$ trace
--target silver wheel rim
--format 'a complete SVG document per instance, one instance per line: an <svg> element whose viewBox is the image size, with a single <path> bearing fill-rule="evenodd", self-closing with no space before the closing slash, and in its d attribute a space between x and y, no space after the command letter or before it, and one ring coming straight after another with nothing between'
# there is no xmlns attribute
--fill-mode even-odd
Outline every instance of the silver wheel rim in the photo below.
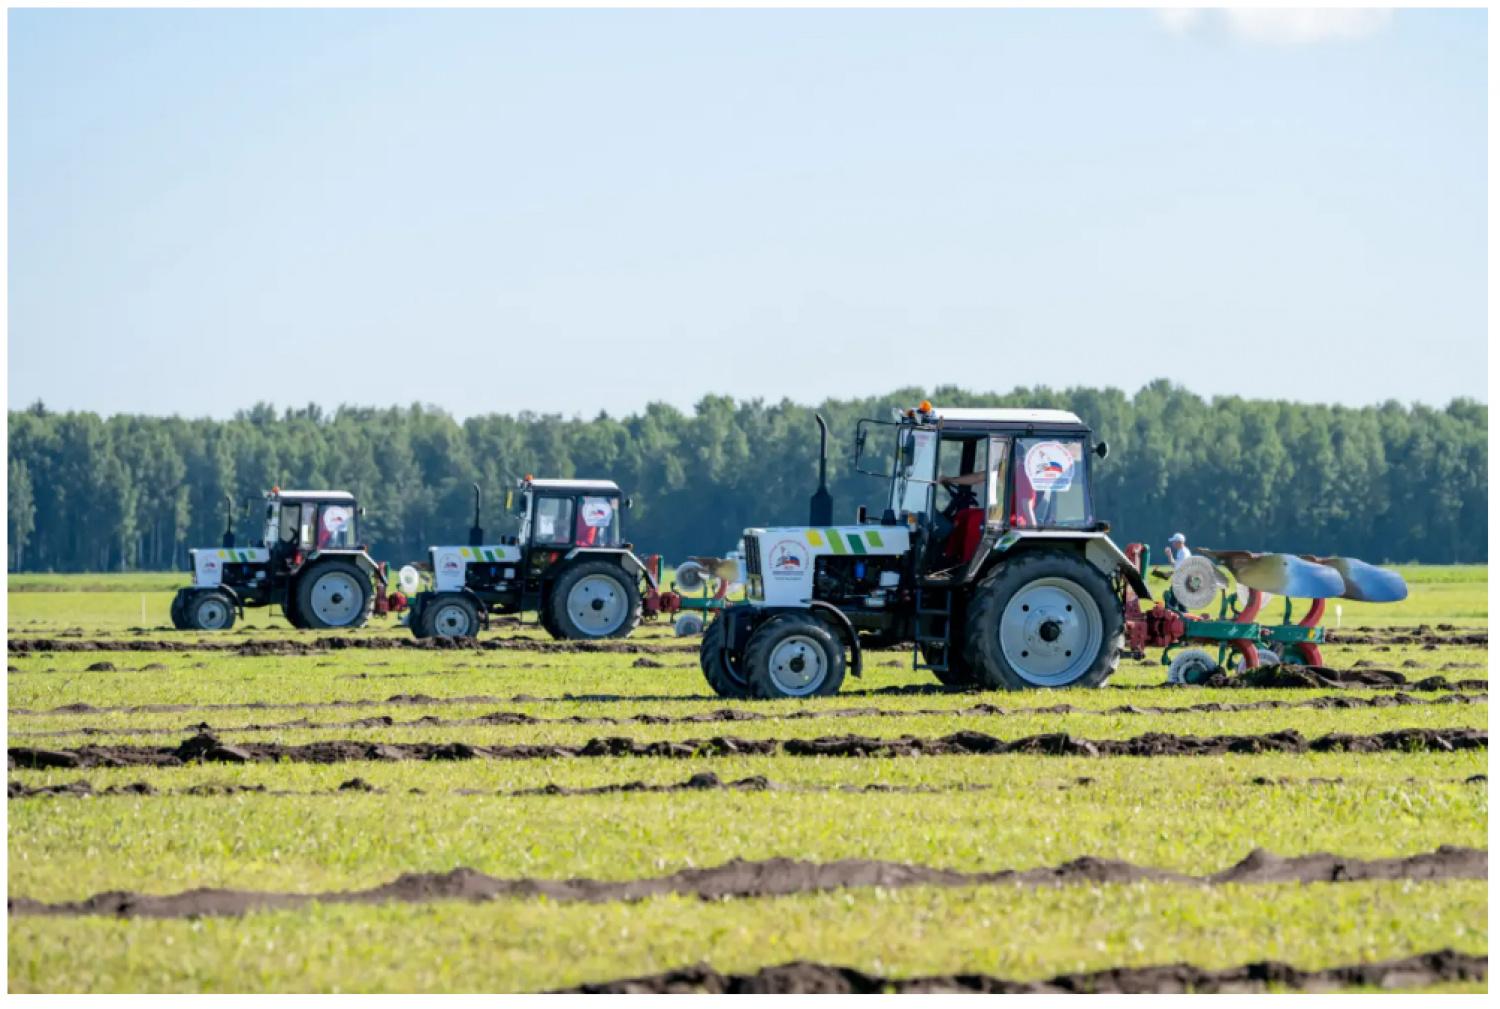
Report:
<svg viewBox="0 0 1500 1009"><path fill-rule="evenodd" d="M820 643L808 635L794 634L779 642L772 650L768 665L769 677L780 693L789 696L803 696L815 692L828 676L828 659Z"/></svg>
<svg viewBox="0 0 1500 1009"><path fill-rule="evenodd" d="M196 616L198 625L204 629L221 629L227 625L231 610L227 603L222 599L215 597L200 602L196 608Z"/></svg>
<svg viewBox="0 0 1500 1009"><path fill-rule="evenodd" d="M338 627L353 623L363 609L364 602L363 591L354 577L343 571L333 571L319 576L312 585L310 603L313 614L323 623L329 626Z"/></svg>
<svg viewBox="0 0 1500 1009"><path fill-rule="evenodd" d="M1103 620L1098 605L1084 588L1069 578L1047 577L1030 582L1014 594L1002 613L998 633L1002 653L1013 671L1028 684L1045 687L1066 685L1084 675L1093 665L1103 644Z"/></svg>
<svg viewBox="0 0 1500 1009"><path fill-rule="evenodd" d="M460 604L450 603L441 606L435 611L432 622L434 633L440 636L466 637L472 635L473 627L468 610Z"/></svg>
<svg viewBox="0 0 1500 1009"><path fill-rule="evenodd" d="M594 574L585 577L572 587L567 598L567 611L576 629L593 636L606 636L618 630L625 623L628 603L626 593L615 579L603 574Z"/></svg>

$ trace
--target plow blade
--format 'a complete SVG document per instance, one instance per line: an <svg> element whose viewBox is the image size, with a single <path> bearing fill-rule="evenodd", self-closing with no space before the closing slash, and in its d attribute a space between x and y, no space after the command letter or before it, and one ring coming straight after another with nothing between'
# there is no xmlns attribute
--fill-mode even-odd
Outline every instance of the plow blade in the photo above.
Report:
<svg viewBox="0 0 1500 1009"><path fill-rule="evenodd" d="M1339 597L1346 595L1346 583L1340 571L1334 567L1303 559L1294 555L1273 553L1258 553L1240 550L1216 550L1202 549L1198 552L1226 566L1240 583L1252 589L1294 598L1317 599Z"/></svg>
<svg viewBox="0 0 1500 1009"><path fill-rule="evenodd" d="M1343 598L1364 602L1385 603L1401 601L1407 597L1408 590L1403 578L1397 573L1353 558L1331 557L1317 557L1303 554L1303 559L1323 565L1338 572L1345 583Z"/></svg>

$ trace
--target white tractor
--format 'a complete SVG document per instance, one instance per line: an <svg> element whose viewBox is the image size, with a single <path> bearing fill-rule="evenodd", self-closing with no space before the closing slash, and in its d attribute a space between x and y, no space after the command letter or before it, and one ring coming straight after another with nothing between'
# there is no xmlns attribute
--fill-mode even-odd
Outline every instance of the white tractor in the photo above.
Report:
<svg viewBox="0 0 1500 1009"><path fill-rule="evenodd" d="M873 519L861 507L853 525L834 525L826 483L827 427L822 418L822 477L808 526L746 529L743 538L746 602L725 608L704 635L699 661L707 681L722 697L830 696L839 690L847 671L861 675L861 637L914 642L914 666L931 670L943 684L1007 690L1101 686L1115 670L1124 647L1124 601L1127 587L1144 600L1152 596L1138 569L1108 536L1109 526L1093 513L1089 460L1106 456L1108 447L1072 412L1030 409L941 409L926 402L887 421L861 420L857 429L855 465L889 482L884 513ZM888 444L886 463L872 469L872 433Z"/></svg>
<svg viewBox="0 0 1500 1009"><path fill-rule="evenodd" d="M475 485L475 514L467 545L431 546L428 564L401 569L402 588L412 593L408 625L416 637L474 637L494 614L513 614L535 609L542 626L557 639L591 639L628 636L641 622L644 594L656 598L660 562L649 564L636 556L621 535L621 512L630 506L617 484L608 480L527 479L508 500L519 519L518 533L486 545L480 522L479 487Z"/></svg>
<svg viewBox="0 0 1500 1009"><path fill-rule="evenodd" d="M343 491L306 491L273 489L265 496L264 535L258 544L244 548L235 544L232 501L228 521L220 547L189 550L194 584L179 590L171 604L171 620L177 629L228 630L246 607L280 605L289 623L300 629L356 628L365 625L373 611L387 612L384 571L358 542L357 523L362 512L353 495Z"/></svg>

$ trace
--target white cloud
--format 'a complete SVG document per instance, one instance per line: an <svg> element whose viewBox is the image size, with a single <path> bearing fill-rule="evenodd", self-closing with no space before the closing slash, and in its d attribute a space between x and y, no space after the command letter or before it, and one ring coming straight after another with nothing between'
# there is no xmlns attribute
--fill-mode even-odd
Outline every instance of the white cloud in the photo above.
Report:
<svg viewBox="0 0 1500 1009"><path fill-rule="evenodd" d="M1277 45L1303 45L1335 40L1352 40L1368 37L1385 29L1392 20L1393 12L1389 9L1335 8L1266 8L1248 7L1227 9L1165 8L1154 12L1160 24L1175 34L1188 34L1212 25L1248 42Z"/></svg>

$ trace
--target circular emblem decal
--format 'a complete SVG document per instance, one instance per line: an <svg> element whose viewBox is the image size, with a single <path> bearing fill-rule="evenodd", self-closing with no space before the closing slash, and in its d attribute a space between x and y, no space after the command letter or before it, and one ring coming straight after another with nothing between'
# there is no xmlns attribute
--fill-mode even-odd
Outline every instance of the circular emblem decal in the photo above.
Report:
<svg viewBox="0 0 1500 1009"><path fill-rule="evenodd" d="M1073 479L1075 460L1067 445L1054 441L1046 441L1035 444L1027 451L1024 464L1027 477L1037 491L1064 491L1069 488Z"/></svg>
<svg viewBox="0 0 1500 1009"><path fill-rule="evenodd" d="M774 545L769 554L769 568L773 577L790 578L799 578L808 567L808 550L800 541L790 540L783 540Z"/></svg>

